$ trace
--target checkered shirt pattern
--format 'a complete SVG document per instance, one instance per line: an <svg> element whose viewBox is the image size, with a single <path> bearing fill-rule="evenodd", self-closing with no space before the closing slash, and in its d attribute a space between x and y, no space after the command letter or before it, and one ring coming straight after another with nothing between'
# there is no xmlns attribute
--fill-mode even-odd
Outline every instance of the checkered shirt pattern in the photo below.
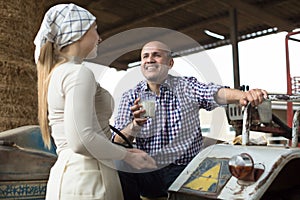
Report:
<svg viewBox="0 0 300 200"><path fill-rule="evenodd" d="M71 3L72 4L59 4L50 8L46 13L34 42L36 46L35 55L35 60L37 64L37 62L40 54L40 50L44 44L48 41L52 42L60 49L65 46L73 43L80 39L89 29L96 19L90 12L76 5Z"/></svg>
<svg viewBox="0 0 300 200"><path fill-rule="evenodd" d="M198 82L196 78L192 77L176 77L169 74L167 80L160 87L160 95L156 97L156 109L154 118L149 118L136 138L136 142L137 148L144 150L152 156L158 164L164 165L172 163L180 165L187 165L195 155L197 155L202 148L202 138L199 115L199 110L202 108L209 111L219 106L214 99L214 95L222 86L211 83L207 84ZM124 93L122 96L115 121L115 127L121 130L133 121L133 115L130 109L133 104L134 100L138 98L140 92L148 90L146 81L141 81L138 85Z"/></svg>

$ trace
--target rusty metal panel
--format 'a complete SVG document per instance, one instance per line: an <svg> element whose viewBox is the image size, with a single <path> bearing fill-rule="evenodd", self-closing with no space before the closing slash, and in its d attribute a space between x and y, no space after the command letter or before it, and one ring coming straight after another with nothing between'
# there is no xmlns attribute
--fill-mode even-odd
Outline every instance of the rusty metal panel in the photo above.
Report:
<svg viewBox="0 0 300 200"><path fill-rule="evenodd" d="M228 168L228 159L216 158L209 158L209 157L204 159L194 171L191 175L189 179L184 183L180 190L181 191L188 194L192 194L196 195L198 194L206 196L217 196L221 190L227 182L231 176L231 174Z"/></svg>
<svg viewBox="0 0 300 200"><path fill-rule="evenodd" d="M275 147L261 146L237 146L226 144L216 144L208 147L199 153L190 163L174 182L169 189L170 196L170 200L197 199L243 199L252 200L260 199L269 188L278 175L283 176L287 175L281 173L282 169L294 161L300 158L300 149L298 148ZM226 169L226 164L228 168L228 160L234 156L243 153L247 153L253 158L254 164L259 164L264 166L264 171L258 179L254 181L242 181L233 176L228 175ZM297 177L300 175L294 169L292 177ZM194 184L190 184L195 180L199 181ZM299 166L300 162L294 162ZM287 189L289 183L286 183ZM225 174L223 176L219 174Z"/></svg>
<svg viewBox="0 0 300 200"><path fill-rule="evenodd" d="M18 199L44 199L46 192L46 186L50 170L58 157L55 153L55 149L49 150L45 148L41 139L41 134L38 126L26 126L0 133L0 199L11 199L9 200Z"/></svg>
<svg viewBox="0 0 300 200"><path fill-rule="evenodd" d="M21 199L34 199L36 200L41 199L45 199L46 192L46 188L47 180L37 180L35 181L0 181L0 199L12 199L16 200Z"/></svg>

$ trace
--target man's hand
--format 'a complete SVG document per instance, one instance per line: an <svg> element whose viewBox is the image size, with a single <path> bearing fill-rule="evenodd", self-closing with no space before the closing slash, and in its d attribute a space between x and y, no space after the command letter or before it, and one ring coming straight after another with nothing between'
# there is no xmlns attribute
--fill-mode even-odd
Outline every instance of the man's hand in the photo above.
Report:
<svg viewBox="0 0 300 200"><path fill-rule="evenodd" d="M262 103L267 97L267 91L260 89L251 89L251 90L244 92L241 98L240 99L239 103L243 106L245 106L249 103L251 103L252 106L256 106Z"/></svg>
<svg viewBox="0 0 300 200"><path fill-rule="evenodd" d="M216 94L215 99L218 104L235 104L239 103L241 106L245 106L250 102L252 106L256 106L260 104L265 100L263 99L267 99L267 91L262 89L252 89L248 91L242 91L237 89L225 88L220 88Z"/></svg>
<svg viewBox="0 0 300 200"><path fill-rule="evenodd" d="M143 106L139 105L140 98L139 97L134 101L134 105L129 109L132 111L134 119L133 118L133 123L135 123L140 126L141 126L146 123L147 119L148 118L141 117L141 114L145 113L145 110L140 108Z"/></svg>

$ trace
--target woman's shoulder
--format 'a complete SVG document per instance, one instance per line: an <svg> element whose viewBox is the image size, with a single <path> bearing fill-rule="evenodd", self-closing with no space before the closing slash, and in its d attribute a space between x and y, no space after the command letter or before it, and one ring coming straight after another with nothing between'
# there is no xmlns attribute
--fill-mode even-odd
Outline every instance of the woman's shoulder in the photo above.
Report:
<svg viewBox="0 0 300 200"><path fill-rule="evenodd" d="M93 76L93 72L88 68L86 67L82 64L64 63L58 66L54 69L53 74L55 74L61 76L70 76L74 75L89 76Z"/></svg>
<svg viewBox="0 0 300 200"><path fill-rule="evenodd" d="M70 86L74 86L78 84L79 83L85 83L86 85L95 86L96 88L96 81L93 72L89 69L83 65L72 64L68 63L64 63L54 69L52 75L51 74L50 86L51 84L56 85L58 85L63 88Z"/></svg>

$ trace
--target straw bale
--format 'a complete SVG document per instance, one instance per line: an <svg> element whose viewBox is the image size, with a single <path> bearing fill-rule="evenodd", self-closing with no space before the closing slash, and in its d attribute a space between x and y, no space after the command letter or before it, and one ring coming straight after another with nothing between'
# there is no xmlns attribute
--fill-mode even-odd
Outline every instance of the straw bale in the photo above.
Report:
<svg viewBox="0 0 300 200"><path fill-rule="evenodd" d="M34 47L33 40L39 27L44 11L45 0L7 0L9 1L0 0L0 17L1 21L0 26L0 104L0 131L4 131L10 129L26 125L38 124L37 117L37 85L36 68L33 57L34 53Z"/></svg>
<svg viewBox="0 0 300 200"><path fill-rule="evenodd" d="M1 120L0 129L1 131L9 129L18 127L24 125L37 124L37 84L36 71L31 61L23 61L19 63L15 61L3 61L0 55L0 103L0 116L6 120Z"/></svg>

